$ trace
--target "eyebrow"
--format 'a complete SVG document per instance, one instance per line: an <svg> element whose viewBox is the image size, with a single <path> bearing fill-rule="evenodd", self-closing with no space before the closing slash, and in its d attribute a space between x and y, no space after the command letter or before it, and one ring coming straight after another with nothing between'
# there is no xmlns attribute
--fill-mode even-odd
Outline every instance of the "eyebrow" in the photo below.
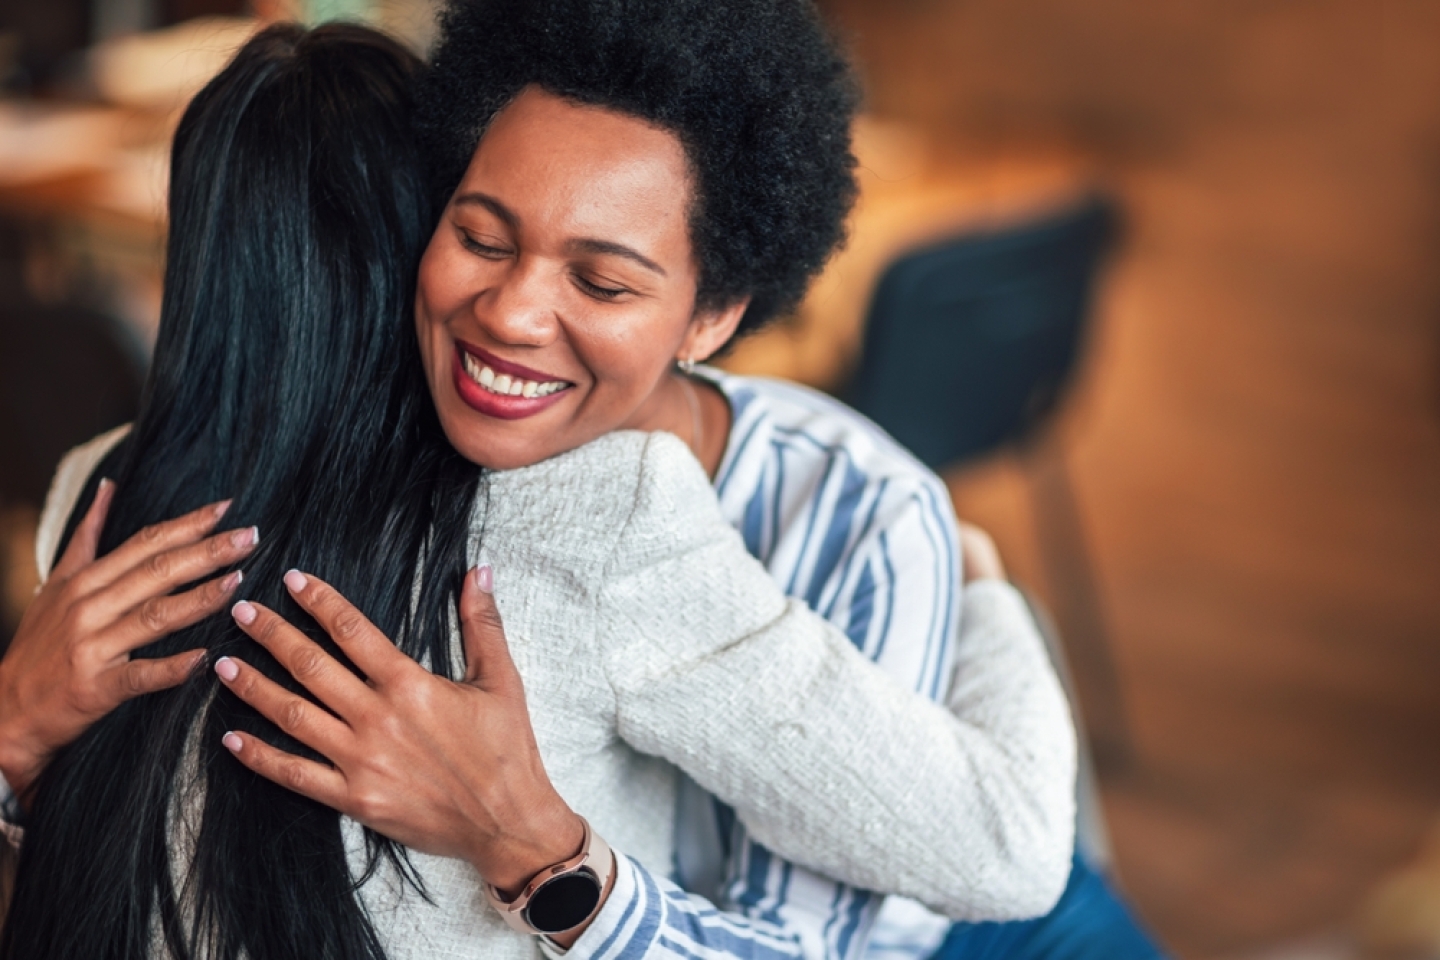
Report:
<svg viewBox="0 0 1440 960"><path fill-rule="evenodd" d="M590 254L618 256L630 260L662 277L668 277L667 272L659 264L632 248L620 243L596 238L577 238L565 244L570 251ZM519 218L512 211L496 198L483 193L472 192L459 195L453 200L456 205L471 205L483 207L500 219L512 230L518 228Z"/></svg>
<svg viewBox="0 0 1440 960"><path fill-rule="evenodd" d="M486 194L475 192L470 192L456 197L453 202L457 205L473 205L483 207L505 222L507 227L514 229L518 226L519 218L507 207L497 199Z"/></svg>
<svg viewBox="0 0 1440 960"><path fill-rule="evenodd" d="M566 243L569 249L583 253L618 256L632 261L656 273L662 277L666 277L667 273L660 265L632 248L619 243L591 238L579 238Z"/></svg>

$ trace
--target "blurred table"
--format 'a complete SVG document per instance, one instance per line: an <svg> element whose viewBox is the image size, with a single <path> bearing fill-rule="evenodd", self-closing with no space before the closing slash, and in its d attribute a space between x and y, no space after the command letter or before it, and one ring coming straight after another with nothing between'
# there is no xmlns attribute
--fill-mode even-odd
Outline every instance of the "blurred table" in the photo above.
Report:
<svg viewBox="0 0 1440 960"><path fill-rule="evenodd" d="M201 17L161 30L114 37L86 51L75 89L96 102L0 101L0 212L11 257L23 262L23 293L42 303L88 307L123 321L142 351L148 352L158 322L162 284L169 143L185 105L261 24L251 17ZM18 282L13 269L5 279L13 286Z"/></svg>
<svg viewBox="0 0 1440 960"><path fill-rule="evenodd" d="M90 105L0 102L0 214L19 270L10 272L11 284L22 276L25 295L42 302L79 304L115 316L127 325L141 351L149 348L158 318L164 253L168 150L175 120L173 112Z"/></svg>
<svg viewBox="0 0 1440 960"><path fill-rule="evenodd" d="M865 318L873 291L884 269L900 255L919 246L964 232L1000 229L1050 213L1076 202L1097 186L1095 167L1079 153L1061 148L1027 149L983 156L967 155L939 145L922 130L906 124L866 117L857 121L854 133L860 195L849 223L849 240L816 281L797 313L740 342L718 365L734 372L785 378L833 391L843 384L859 358Z"/></svg>

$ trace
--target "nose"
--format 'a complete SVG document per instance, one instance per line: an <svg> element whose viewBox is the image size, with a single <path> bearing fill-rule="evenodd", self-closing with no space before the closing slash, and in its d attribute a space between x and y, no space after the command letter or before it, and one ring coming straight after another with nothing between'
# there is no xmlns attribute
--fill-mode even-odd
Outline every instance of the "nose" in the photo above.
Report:
<svg viewBox="0 0 1440 960"><path fill-rule="evenodd" d="M542 260L522 256L474 302L473 310L477 322L495 342L515 346L543 346L554 340L558 327L556 278L551 276Z"/></svg>

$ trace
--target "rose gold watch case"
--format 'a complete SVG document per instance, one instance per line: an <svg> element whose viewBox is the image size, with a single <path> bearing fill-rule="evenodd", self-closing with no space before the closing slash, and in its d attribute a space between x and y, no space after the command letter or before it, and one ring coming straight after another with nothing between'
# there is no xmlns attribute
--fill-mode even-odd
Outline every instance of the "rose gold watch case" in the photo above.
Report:
<svg viewBox="0 0 1440 960"><path fill-rule="evenodd" d="M545 885L556 878L588 871L599 883L601 900L614 872L614 856L606 841L592 830L588 822L581 817L584 833L580 852L571 858L543 869L533 877L513 900L507 901L499 890L488 882L483 885L487 899L511 928L523 933L542 936L566 931L542 931L534 927L525 916L533 896ZM577 926L587 921L598 911L601 903L597 901L597 906L573 926Z"/></svg>

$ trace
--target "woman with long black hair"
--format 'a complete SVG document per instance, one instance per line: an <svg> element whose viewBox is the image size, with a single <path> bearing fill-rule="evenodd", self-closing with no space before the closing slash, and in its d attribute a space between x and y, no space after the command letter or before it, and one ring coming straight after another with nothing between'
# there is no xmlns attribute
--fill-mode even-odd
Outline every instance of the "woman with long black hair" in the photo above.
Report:
<svg viewBox="0 0 1440 960"><path fill-rule="evenodd" d="M852 882L914 894L960 913L974 908L975 877L989 878L989 908L1012 911L1053 897L1054 882L967 843L950 804L973 807L1013 794L1026 809L985 829L992 849L1068 844L1065 803L1029 805L1026 786L974 775L1031 736L1019 714L1061 733L1044 741L1063 782L1067 751L1063 700L1052 681L997 694L990 727L956 718L884 680L836 629L782 595L721 518L704 474L676 438L619 431L522 469L486 475L450 448L427 394L409 313L416 265L434 218L408 126L412 56L360 27L280 28L259 35L193 103L177 132L172 179L171 232L161 337L142 415L126 439L103 438L63 468L47 518L72 516L66 536L41 536L62 558L0 668L0 766L28 805L19 873L0 955L60 957L226 957L533 956L537 945L500 924L533 873L587 850L592 911L616 863L663 885L675 799L672 761L725 798L774 849ZM350 707L380 696L403 702L417 762L398 808L375 790L344 811L256 775L229 755L270 745L331 762L329 777L345 776L344 761L303 745L316 739L339 746ZM79 675L105 692L78 710L40 681ZM495 612L494 572L471 557L495 560L518 667L510 664ZM198 619L238 589L232 565L245 558L245 600L230 619ZM556 820L557 786L618 848L614 861L568 808ZM315 714L301 687L337 696L334 713ZM522 765L521 777L472 776L477 753L496 771ZM859 716L869 728L861 744L831 734ZM167 592L219 568L220 580L167 600ZM520 677L551 710L527 718ZM576 925L546 926L537 899L522 921L560 934ZM451 813L446 823L416 823L415 809ZM216 669L187 676L200 649ZM174 526L164 518L219 500ZM204 539L222 513L231 531ZM269 724L241 698L263 701Z"/></svg>
<svg viewBox="0 0 1440 960"><path fill-rule="evenodd" d="M293 27L272 28L251 42L223 76L197 96L175 134L163 317L141 414L125 441L90 479L113 478L86 524L85 538L97 537L101 565L184 532L153 526L205 503L229 501L224 521L259 543L236 547L219 540L212 560L224 568L243 560L246 595L303 616L286 598L280 577L289 566L310 565L354 593L412 656L449 665L447 612L464 567L465 526L480 471L444 443L425 395L413 335L404 323L429 210L426 189L408 131L408 88L419 62L392 41L362 28L331 26L308 33ZM224 756L219 737L229 728L253 726L250 710L210 683L191 681L162 695L132 697L52 756L33 784L14 783L33 798L2 952L7 956L150 957L157 932L177 955L293 955L363 957L374 950L328 815L307 801L260 783ZM174 666L154 683L179 680L199 649L213 658L248 644L227 619L185 623L153 605L134 613L150 642L128 669L157 662ZM203 784L205 813L193 865L170 882L171 817L193 781ZM194 580L206 571L172 553L146 556L131 579L170 566L166 587ZM238 567L194 600L192 619L237 590ZM188 918L213 934L214 953L186 946ZM67 557L46 590L83 592L94 584L70 584ZM136 695L155 685L121 680L120 689ZM7 663L25 651L23 625Z"/></svg>

